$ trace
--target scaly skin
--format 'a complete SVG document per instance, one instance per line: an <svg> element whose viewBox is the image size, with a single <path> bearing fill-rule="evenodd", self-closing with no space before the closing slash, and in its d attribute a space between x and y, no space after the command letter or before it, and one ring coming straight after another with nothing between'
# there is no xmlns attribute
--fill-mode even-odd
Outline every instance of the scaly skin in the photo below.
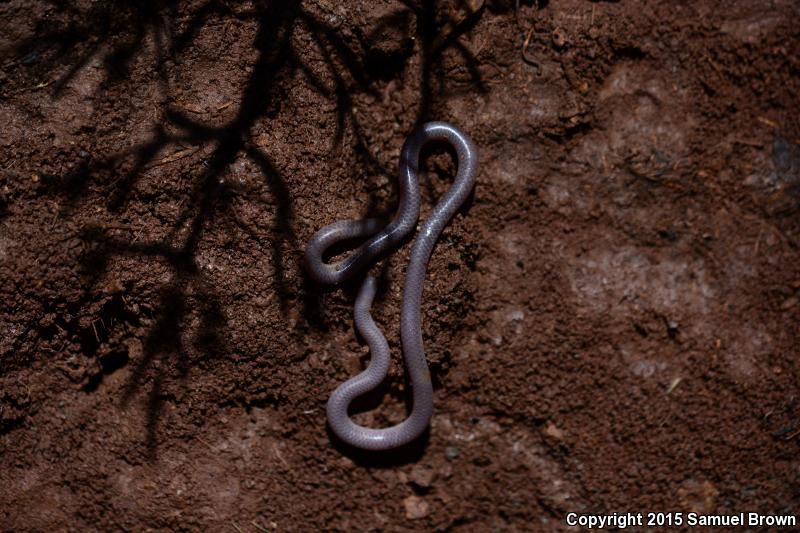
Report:
<svg viewBox="0 0 800 533"><path fill-rule="evenodd" d="M407 420L388 428L374 429L357 425L348 417L348 407L353 399L377 387L385 378L389 368L390 356L388 343L370 315L370 308L376 292L376 280L370 276L366 277L359 291L355 306L355 325L369 345L372 356L370 364L365 371L342 384L332 394L327 405L327 415L331 429L343 441L355 447L372 450L386 450L404 445L418 438L428 426L433 410L433 390L423 345L421 315L423 284L429 259L442 230L469 195L474 186L477 163L477 153L469 137L453 125L441 122L431 122L423 125L412 133L405 142L400 159L400 203L394 218L384 229L378 232L379 224L375 219L336 222L317 232L308 243L305 255L306 266L312 278L321 283L336 284L352 277L395 246L416 226L420 209L418 174L420 151L426 143L437 140L447 141L455 148L458 158L458 173L452 186L431 212L413 244L405 282L401 316L401 337L405 362L413 392L413 408ZM322 255L327 248L342 239L374 235L346 258L335 264L322 263Z"/></svg>

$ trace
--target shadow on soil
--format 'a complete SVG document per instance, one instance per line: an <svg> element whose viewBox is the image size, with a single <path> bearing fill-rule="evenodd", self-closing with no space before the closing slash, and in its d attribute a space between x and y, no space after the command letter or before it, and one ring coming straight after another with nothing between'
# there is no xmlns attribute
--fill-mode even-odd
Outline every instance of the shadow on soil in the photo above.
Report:
<svg viewBox="0 0 800 533"><path fill-rule="evenodd" d="M129 402L143 385L149 386L147 443L153 455L157 445L158 423L164 405L164 381L172 371L180 379L199 361L187 357L184 341L188 315L199 311L201 334L192 340L194 347L208 359L222 358L230 351L223 305L213 286L206 282L196 260L198 246L207 230L219 217L236 218L229 201L238 193L222 178L232 163L242 155L256 164L274 197L277 214L269 235L257 236L272 243L271 260L276 271L274 288L284 314L297 292L305 318L312 327L325 321L320 302L322 290L305 280L300 288L288 284L285 270L299 267L286 261L285 246L301 249L294 232L294 208L287 178L274 164L268 149L257 147L250 135L255 123L269 121L271 114L297 74L317 92L336 105L335 147L343 142L346 129L351 129L363 171L394 176L394 169L385 169L371 151L353 107L353 92L377 93L377 82L402 78L414 49L381 56L368 45L386 26L412 27L420 56L419 83L417 123L436 117L437 102L445 95L443 52L455 49L470 74L472 90L486 91L474 57L458 38L478 24L484 8L452 18L453 9L443 10L431 0L404 1L375 25L360 44L344 37L318 13L324 8L291 2L256 2L246 9L216 1L153 0L135 3L112 0L80 8L68 3L54 3L55 15L43 20L36 38L18 44L13 51L13 68L47 72L68 69L52 86L52 97L58 99L72 80L91 62L101 58L106 78L95 97L135 86L133 62L152 41L156 50L153 68L165 97L161 114L162 122L154 125L151 140L125 152L83 157L75 171L50 178L50 193L62 199L62 217L73 217L89 194L102 194L112 215L125 208L138 181L160 158L167 147L197 145L212 148L207 156L191 159L192 192L166 237L154 243L110 235L117 225L84 226L80 235L88 249L82 265L87 279L84 302L88 304L112 257L124 255L169 265L170 277L158 292L158 301L151 304L153 323L148 325L141 357L116 361L115 365L134 365L122 401ZM211 20L247 20L256 22L255 54L234 118L222 126L210 126L172 107L167 63L190 49L203 26ZM367 457L332 440L337 448L371 466L415 459L425 448L425 437L389 461L377 455ZM305 60L304 50L298 49L298 34L310 39L324 57L326 73L323 78ZM393 209L374 195L369 202L370 210L390 215ZM98 344L104 339L94 331Z"/></svg>

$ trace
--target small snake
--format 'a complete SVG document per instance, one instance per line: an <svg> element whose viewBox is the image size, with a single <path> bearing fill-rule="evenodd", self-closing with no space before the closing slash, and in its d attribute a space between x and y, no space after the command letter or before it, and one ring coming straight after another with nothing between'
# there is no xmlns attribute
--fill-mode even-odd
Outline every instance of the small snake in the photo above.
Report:
<svg viewBox="0 0 800 533"><path fill-rule="evenodd" d="M400 161L400 199L398 209L392 221L381 230L379 221L372 219L341 221L329 225L318 231L307 244L305 255L306 268L313 279L320 283L336 284L352 277L397 244L416 226L420 210L418 167L422 147L432 141L446 141L455 148L458 159L458 171L453 185L434 208L413 244L405 282L401 316L401 337L404 357L413 392L413 409L407 420L389 428L373 429L357 425L349 418L348 407L353 399L377 387L386 378L390 363L389 344L369 314L376 291L376 280L371 276L365 277L356 299L354 317L356 327L369 346L372 356L368 369L339 386L332 394L327 404L327 416L331 429L343 441L355 447L372 450L386 450L407 444L421 435L428 426L433 410L433 388L424 352L421 319L421 302L427 265L436 242L443 229L469 195L474 186L478 153L469 137L453 125L442 122L431 122L423 125L410 134L402 149ZM342 240L372 236L345 259L333 264L324 263L321 256L330 246Z"/></svg>

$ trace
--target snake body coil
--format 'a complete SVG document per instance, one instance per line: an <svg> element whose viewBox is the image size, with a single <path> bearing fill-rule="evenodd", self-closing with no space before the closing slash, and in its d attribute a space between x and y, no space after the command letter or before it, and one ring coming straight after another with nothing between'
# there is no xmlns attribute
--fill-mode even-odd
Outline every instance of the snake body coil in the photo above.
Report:
<svg viewBox="0 0 800 533"><path fill-rule="evenodd" d="M424 352L421 319L421 301L427 265L436 242L444 227L467 198L474 186L477 163L477 153L469 137L455 126L442 122L429 122L416 129L406 140L400 157L400 199L398 209L392 221L381 230L380 223L374 219L339 221L324 227L313 236L306 247L305 262L310 276L320 283L335 284L352 277L396 245L416 226L420 210L418 172L420 153L423 146L432 141L446 141L455 148L458 159L458 171L453 185L433 209L413 244L405 281L401 318L401 338L405 362L413 393L413 407L408 419L390 428L374 429L357 425L348 417L348 408L353 399L375 388L385 379L390 365L390 355L388 343L370 315L370 308L376 292L376 280L368 275L361 286L355 304L355 324L371 350L371 362L366 370L342 384L332 394L327 405L327 415L331 429L343 441L355 447L372 450L386 450L407 444L421 435L429 424L433 409L433 388ZM325 250L337 242L358 237L370 238L346 258L334 264L325 264L321 258Z"/></svg>

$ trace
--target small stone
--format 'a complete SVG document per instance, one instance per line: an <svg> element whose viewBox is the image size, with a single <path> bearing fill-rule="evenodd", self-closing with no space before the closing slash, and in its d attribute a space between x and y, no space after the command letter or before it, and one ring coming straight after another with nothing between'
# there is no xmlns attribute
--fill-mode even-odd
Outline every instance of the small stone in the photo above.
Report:
<svg viewBox="0 0 800 533"><path fill-rule="evenodd" d="M344 456L341 456L338 462L341 467L345 469L351 469L355 467L355 463L351 459Z"/></svg>
<svg viewBox="0 0 800 533"><path fill-rule="evenodd" d="M114 279L107 283L104 289L105 293L109 295L112 295L124 292L124 287L121 281L117 279Z"/></svg>
<svg viewBox="0 0 800 533"><path fill-rule="evenodd" d="M562 48L566 43L566 36L564 30L557 28L553 31L552 36L553 43L556 48Z"/></svg>
<svg viewBox="0 0 800 533"><path fill-rule="evenodd" d="M29 66L35 63L39 57L39 54L35 51L31 52L23 57L20 61L24 66Z"/></svg>
<svg viewBox="0 0 800 533"><path fill-rule="evenodd" d="M564 432L560 429L552 422L548 422L543 431L545 435L553 438L558 440L562 440L564 436Z"/></svg>
<svg viewBox="0 0 800 533"><path fill-rule="evenodd" d="M421 488L429 488L436 477L435 471L430 467L422 465L417 465L410 471L410 479L413 484Z"/></svg>
<svg viewBox="0 0 800 533"><path fill-rule="evenodd" d="M457 459L460 455L460 450L456 447L447 447L445 450L445 457L449 460L453 460Z"/></svg>
<svg viewBox="0 0 800 533"><path fill-rule="evenodd" d="M130 361L140 361L143 353L143 346L141 340L134 338L126 340L128 359Z"/></svg>
<svg viewBox="0 0 800 533"><path fill-rule="evenodd" d="M690 479L683 482L677 491L679 500L681 507L689 511L701 514L711 513L717 506L718 489L710 482L706 480L701 481Z"/></svg>
<svg viewBox="0 0 800 533"><path fill-rule="evenodd" d="M418 496L413 495L404 499L405 514L407 518L413 520L425 518L430 512L430 506L424 499Z"/></svg>
<svg viewBox="0 0 800 533"><path fill-rule="evenodd" d="M479 10L484 7L485 0L466 0L465 4L471 13L475 13Z"/></svg>

